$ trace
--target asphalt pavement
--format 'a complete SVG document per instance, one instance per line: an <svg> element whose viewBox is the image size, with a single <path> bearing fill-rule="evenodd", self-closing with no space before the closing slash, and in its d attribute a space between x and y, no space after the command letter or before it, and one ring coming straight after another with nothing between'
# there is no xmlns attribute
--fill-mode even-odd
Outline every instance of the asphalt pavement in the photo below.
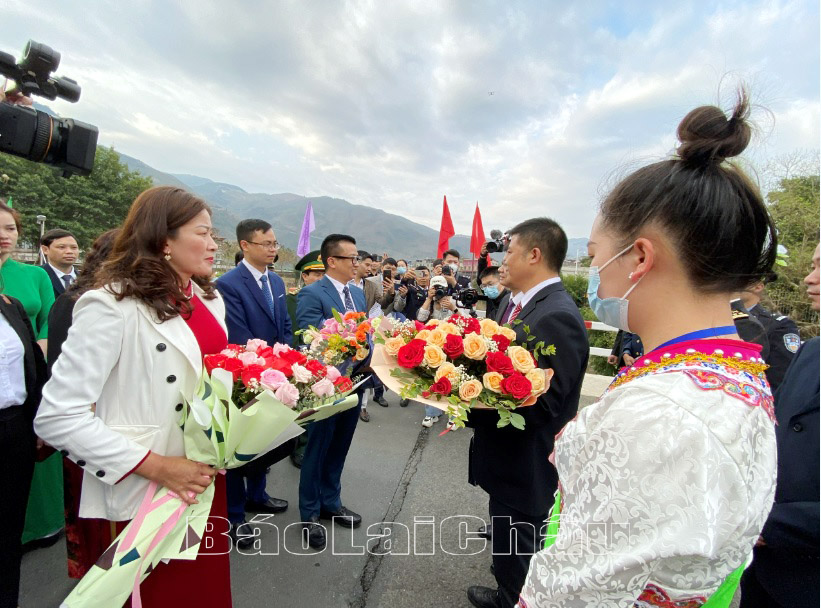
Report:
<svg viewBox="0 0 821 608"><path fill-rule="evenodd" d="M364 516L362 526L353 531L329 524L328 547L322 552L302 548L298 509L298 471L287 458L270 469L268 493L291 502L288 510L260 525L261 534L254 550L231 554L232 589L235 608L294 606L310 608L389 608L469 607L465 588L475 584L492 586L490 545L473 533L488 517L487 493L466 483L468 446L472 430L464 429L439 436L445 429L445 418L429 429L422 427L423 407L416 403L400 409L397 396L386 392L389 408L370 403L371 422L358 424L343 476L343 504ZM21 608L55 608L75 584L66 574L65 545L63 539L49 548L32 550L24 555L20 604ZM587 376L580 406L589 405L609 381L603 377Z"/></svg>

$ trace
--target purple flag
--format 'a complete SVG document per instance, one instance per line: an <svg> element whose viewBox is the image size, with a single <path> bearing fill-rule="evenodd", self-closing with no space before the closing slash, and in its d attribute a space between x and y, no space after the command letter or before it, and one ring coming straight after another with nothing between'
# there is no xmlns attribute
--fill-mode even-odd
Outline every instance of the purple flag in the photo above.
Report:
<svg viewBox="0 0 821 608"><path fill-rule="evenodd" d="M311 251L310 242L310 236L315 228L315 221L311 202L309 201L307 205L299 240L297 251L297 255L302 256L306 255Z"/></svg>

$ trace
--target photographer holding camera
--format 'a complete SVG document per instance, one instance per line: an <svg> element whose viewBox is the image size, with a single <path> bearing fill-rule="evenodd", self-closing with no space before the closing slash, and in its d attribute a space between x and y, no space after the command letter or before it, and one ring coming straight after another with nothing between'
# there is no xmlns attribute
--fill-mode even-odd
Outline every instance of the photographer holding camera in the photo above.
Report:
<svg viewBox="0 0 821 608"><path fill-rule="evenodd" d="M429 269L425 265L421 265L413 269L409 269L402 278L394 300L393 309L396 313L401 313L408 319L416 319L418 311L427 299L431 277Z"/></svg>
<svg viewBox="0 0 821 608"><path fill-rule="evenodd" d="M419 309L417 313L416 319L423 323L432 318L439 320L444 320L457 312L457 306L455 300L448 293L449 286L444 276L439 276L431 278L426 300Z"/></svg>
<svg viewBox="0 0 821 608"><path fill-rule="evenodd" d="M486 318L495 319L502 302L509 292L501 283L499 267L495 266L491 266L484 269L479 275L479 284L486 299Z"/></svg>

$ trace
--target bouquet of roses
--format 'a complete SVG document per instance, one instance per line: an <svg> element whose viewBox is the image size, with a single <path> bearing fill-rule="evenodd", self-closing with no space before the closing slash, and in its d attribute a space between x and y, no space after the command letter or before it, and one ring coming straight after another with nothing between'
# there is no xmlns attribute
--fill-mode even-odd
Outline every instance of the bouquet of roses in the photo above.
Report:
<svg viewBox="0 0 821 608"><path fill-rule="evenodd" d="M524 428L524 418L515 412L515 408L531 405L549 388L553 370L539 368L534 354L555 355L555 347L528 336L528 348L516 343L516 333L510 326L501 326L491 319L477 319L456 314L444 321L431 320L426 324L411 320L385 327L375 339L377 345L371 366L386 386L406 398L419 400L447 412L458 428L464 426L469 408L494 408L499 412L499 427L510 424L519 429Z"/></svg>
<svg viewBox="0 0 821 608"><path fill-rule="evenodd" d="M336 369L280 343L270 346L261 340L250 340L245 346L230 345L220 353L204 357L205 370L193 395L181 395L185 403L180 420L186 457L222 470L241 467L303 432L300 426L357 406L353 382ZM105 608L122 605L131 594L133 608L140 607L140 584L163 559L196 559L213 500L214 483L198 496L198 504L186 505L177 495L153 482L149 486L137 514L60 606L70 608Z"/></svg>
<svg viewBox="0 0 821 608"><path fill-rule="evenodd" d="M337 367L326 364L315 358L283 344L268 345L264 340L252 339L245 346L232 344L218 354L208 355L204 358L206 372L211 375L214 369L223 369L231 373L233 378L232 400L241 408L264 391L269 391L282 404L299 412L313 412L350 394L354 387L350 378L342 374ZM297 416L297 422L304 423L308 420L308 415Z"/></svg>
<svg viewBox="0 0 821 608"><path fill-rule="evenodd" d="M304 342L309 345L309 354L328 365L340 365L349 360L360 362L365 360L369 356L371 347L370 336L379 324L379 319L368 319L366 314L361 312L347 312L342 316L334 309L333 318L325 320L322 327L318 329L312 326L302 332Z"/></svg>

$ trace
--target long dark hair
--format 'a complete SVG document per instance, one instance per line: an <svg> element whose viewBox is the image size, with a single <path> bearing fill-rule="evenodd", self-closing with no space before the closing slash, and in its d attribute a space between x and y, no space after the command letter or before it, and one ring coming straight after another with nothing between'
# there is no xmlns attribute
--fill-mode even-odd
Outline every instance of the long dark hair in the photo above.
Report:
<svg viewBox="0 0 821 608"><path fill-rule="evenodd" d="M776 229L758 188L739 166L724 160L742 154L750 141L749 102L745 91L740 89L734 110L729 118L716 106L702 106L688 113L677 128L681 144L677 150L678 158L655 163L640 169L621 181L602 203L601 212L604 225L613 233L621 237L625 246L638 236L643 227L654 223L669 235L694 287L706 293L720 293L741 291L770 271L775 263L777 242Z"/></svg>
<svg viewBox="0 0 821 608"><path fill-rule="evenodd" d="M162 322L182 314L187 316L192 310L176 272L163 258L165 245L168 239L175 237L179 229L203 211L211 212L209 206L200 198L181 188L162 186L148 189L140 194L131 206L120 233L114 242L109 258L105 261L97 274L95 282L96 286L105 286L121 300L129 296L138 299L155 311L158 320ZM217 297L209 277L195 277L191 278L204 290L206 300Z"/></svg>

